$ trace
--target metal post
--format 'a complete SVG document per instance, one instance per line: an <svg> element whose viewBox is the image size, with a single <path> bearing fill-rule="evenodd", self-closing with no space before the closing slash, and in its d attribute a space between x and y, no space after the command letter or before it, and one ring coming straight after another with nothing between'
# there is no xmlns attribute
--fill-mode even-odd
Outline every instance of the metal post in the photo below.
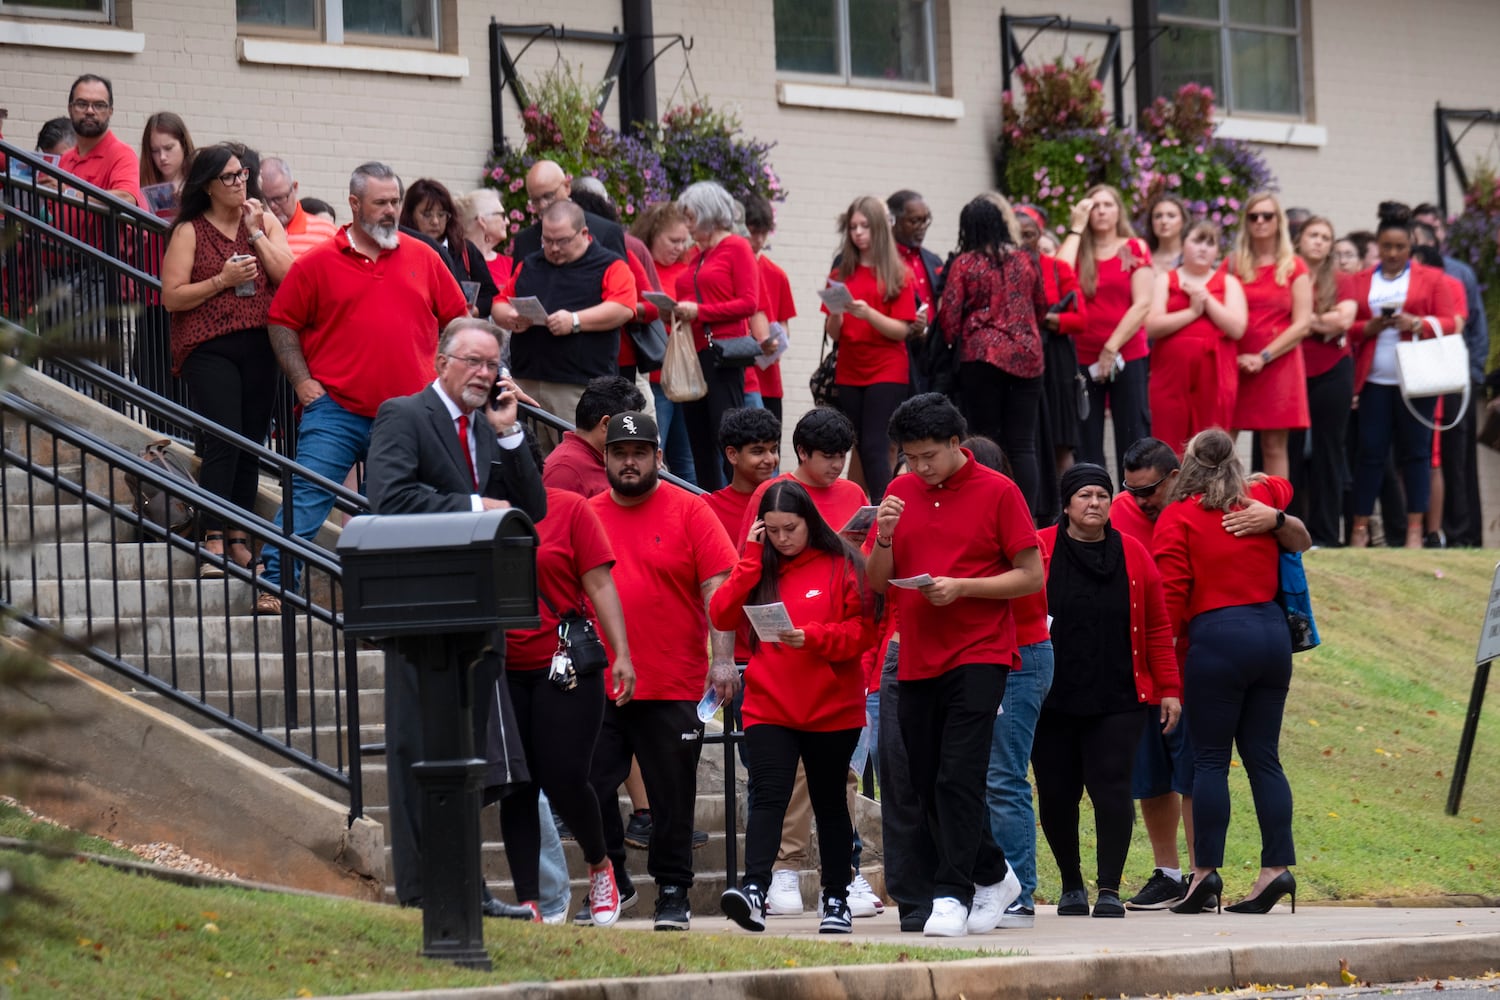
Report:
<svg viewBox="0 0 1500 1000"><path fill-rule="evenodd" d="M1488 680L1491 660L1477 665L1467 713L1451 784L1446 809L1448 815L1457 816L1469 763L1471 757Z"/></svg>

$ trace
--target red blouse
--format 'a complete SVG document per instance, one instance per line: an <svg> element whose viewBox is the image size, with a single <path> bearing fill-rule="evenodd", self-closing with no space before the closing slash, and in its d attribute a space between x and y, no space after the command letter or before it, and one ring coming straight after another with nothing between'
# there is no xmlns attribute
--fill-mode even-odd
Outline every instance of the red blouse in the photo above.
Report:
<svg viewBox="0 0 1500 1000"><path fill-rule="evenodd" d="M1140 239L1129 239L1114 256L1105 260L1097 260L1097 281L1094 295L1087 299L1086 329L1077 337L1076 346L1080 365L1089 365L1096 361L1102 348L1133 303L1131 280L1135 271L1152 266L1150 251ZM1121 348L1120 357L1127 362L1145 357L1149 351L1144 325Z"/></svg>
<svg viewBox="0 0 1500 1000"><path fill-rule="evenodd" d="M759 269L748 241L730 233L706 252L694 247L686 259L686 267L677 280L676 297L678 301L693 301L699 304L698 316L693 323L695 346L700 351L707 349L710 334L716 339L739 337L749 334L748 319L759 309L760 289Z"/></svg>
<svg viewBox="0 0 1500 1000"><path fill-rule="evenodd" d="M1030 254L1020 249L1005 252L998 261L986 253L971 251L960 255L947 270L938 318L947 343L958 343L959 362L983 362L1018 378L1037 378L1044 372L1040 322L1048 307L1043 280Z"/></svg>

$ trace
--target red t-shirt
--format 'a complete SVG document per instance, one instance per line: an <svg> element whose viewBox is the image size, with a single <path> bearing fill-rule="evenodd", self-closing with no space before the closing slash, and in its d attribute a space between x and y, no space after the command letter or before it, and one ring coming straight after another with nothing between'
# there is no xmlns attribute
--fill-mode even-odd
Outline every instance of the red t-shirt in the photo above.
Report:
<svg viewBox="0 0 1500 1000"><path fill-rule="evenodd" d="M506 669L511 670L535 670L547 667L558 646L557 630L560 614L569 611L582 611L591 618L595 618L582 584L582 576L590 570L615 563L610 541L598 517L584 497L566 490L547 488L547 516L538 522L537 577L538 590L547 600L537 602L541 625L535 629L510 631L506 637Z"/></svg>
<svg viewBox="0 0 1500 1000"><path fill-rule="evenodd" d="M1317 332L1311 332L1301 343L1306 377L1310 379L1328 372L1344 358L1350 355L1347 333L1339 336L1330 341ZM1339 273L1336 277L1336 301L1355 299L1353 275Z"/></svg>
<svg viewBox="0 0 1500 1000"><path fill-rule="evenodd" d="M705 253L694 247L685 258L685 267L676 280L676 300L699 302L698 317L693 323L696 350L707 349L709 328L716 339L739 337L749 334L748 319L759 309L760 279L754 255L747 240L731 233Z"/></svg>
<svg viewBox="0 0 1500 1000"><path fill-rule="evenodd" d="M761 280L761 308L769 321L784 324L796 316L795 305L787 273L763 253L757 259ZM760 390L764 398L783 398L784 394L780 359L773 364L759 372Z"/></svg>
<svg viewBox="0 0 1500 1000"><path fill-rule="evenodd" d="M741 493L731 485L701 496L703 500L719 519L731 541L735 542L746 512L753 497L759 493Z"/></svg>
<svg viewBox="0 0 1500 1000"><path fill-rule="evenodd" d="M835 532L839 531L861 507L868 505L867 495L862 487L848 479L838 479L830 487L818 487L796 480L806 491L821 515ZM738 548L745 549L750 527L754 522L762 497L771 484L782 479L796 479L794 472L786 472L760 485L748 501L737 533L732 538Z"/></svg>
<svg viewBox="0 0 1500 1000"><path fill-rule="evenodd" d="M1011 570L1017 554L1037 547L1037 534L1025 499L1013 481L982 465L965 449L966 463L945 481L931 488L913 473L902 474L892 481L886 493L905 500L905 509L893 537L893 579L924 574L969 578L992 577ZM1011 601L961 598L944 607L935 607L918 591L892 587L886 591L887 601L895 606L902 631L897 676L902 681L931 679L964 664L987 663L1013 668L1017 658L1016 633Z"/></svg>
<svg viewBox="0 0 1500 1000"><path fill-rule="evenodd" d="M138 206L145 206L139 183L140 166L137 153L110 131L106 131L88 155L80 155L76 146L62 153L58 167L80 180L107 191L124 191L130 195Z"/></svg>
<svg viewBox="0 0 1500 1000"><path fill-rule="evenodd" d="M1156 524L1153 548L1166 592L1168 612L1174 634L1185 635L1187 622L1201 613L1225 607L1257 604L1274 600L1279 586L1279 544L1273 533L1236 537L1222 528L1222 511L1203 509L1198 495L1174 502L1164 509ZM1292 489L1286 479L1272 476L1249 484L1248 496L1281 510L1291 501Z"/></svg>
<svg viewBox="0 0 1500 1000"><path fill-rule="evenodd" d="M1089 365L1096 361L1101 350L1132 303L1131 279L1134 272L1144 267L1150 269L1152 262L1150 253L1143 240L1131 239L1124 244L1113 258L1097 261L1097 280L1095 294L1086 300L1085 330L1078 336L1075 343L1080 364ZM1145 357L1148 352L1147 336L1143 325L1122 347L1120 355L1127 363Z"/></svg>
<svg viewBox="0 0 1500 1000"><path fill-rule="evenodd" d="M892 340L877 332L869 323L846 312L842 316L835 384L865 386L883 383L908 383L910 378L908 352L906 342ZM909 270L903 287L891 298L884 297L875 272L861 264L848 279L840 279L837 270L830 275L830 280L842 280L853 298L865 302L879 312L894 319L910 322L916 318L916 302Z"/></svg>
<svg viewBox="0 0 1500 1000"><path fill-rule="evenodd" d="M701 587L704 582L731 569L736 561L735 551L717 518L697 496L663 481L642 503L628 507L617 503L609 491L589 499L615 549L614 581L624 613L632 658L637 672L636 700L698 701L705 689L708 663L707 617Z"/></svg>
<svg viewBox="0 0 1500 1000"><path fill-rule="evenodd" d="M1135 538L1149 551L1153 549L1155 524L1141 509L1135 497L1123 490L1113 498L1110 511L1110 523L1124 535Z"/></svg>
<svg viewBox="0 0 1500 1000"><path fill-rule="evenodd" d="M557 446L546 458L542 478L545 487L569 491L590 498L610 489L603 455L574 431L564 432Z"/></svg>
<svg viewBox="0 0 1500 1000"><path fill-rule="evenodd" d="M865 677L861 662L862 653L875 641L875 619L865 614L861 597L862 582L844 559L810 547L783 564L778 581L779 596L794 626L806 634L801 649L774 642L758 642L744 675L745 689L743 716L745 725L768 724L803 731L825 732L863 728L865 721ZM728 580L716 591L709 606L715 627L727 631L744 624L743 608L762 576L760 555L747 555L737 563Z"/></svg>
<svg viewBox="0 0 1500 1000"><path fill-rule="evenodd" d="M310 373L345 410L372 418L383 401L419 392L435 379L434 362L439 331L451 320L468 314L467 303L457 282L436 252L418 240L403 238L395 250L382 250L374 262L354 249L346 226L336 238L309 252L292 266L272 301L268 322L297 332Z"/></svg>

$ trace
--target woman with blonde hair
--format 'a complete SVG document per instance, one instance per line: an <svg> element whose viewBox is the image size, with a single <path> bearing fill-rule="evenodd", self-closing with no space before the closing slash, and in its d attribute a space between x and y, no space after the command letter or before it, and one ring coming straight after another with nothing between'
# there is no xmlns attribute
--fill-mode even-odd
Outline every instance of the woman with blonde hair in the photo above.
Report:
<svg viewBox="0 0 1500 1000"><path fill-rule="evenodd" d="M1196 755L1193 780L1194 866L1189 892L1172 912L1200 913L1224 892L1218 869L1225 861L1225 840L1230 818L1228 776L1234 747L1248 779L1261 836L1260 870L1248 896L1227 908L1234 913L1264 913L1289 893L1295 910L1296 881L1288 867L1295 864L1291 791L1279 759L1279 739L1292 669L1292 648L1285 614L1276 602L1281 550L1304 551L1312 543L1301 521L1284 513L1293 493L1287 480L1276 476L1245 476L1230 435L1217 428L1201 432L1189 442L1169 505L1161 512L1154 533L1154 551L1162 576L1172 633L1189 641L1183 672L1183 701L1192 707L1186 718Z"/></svg>
<svg viewBox="0 0 1500 1000"><path fill-rule="evenodd" d="M1083 422L1079 460L1104 466L1104 414L1106 399L1113 416L1116 474L1123 474L1123 449L1149 434L1147 336L1143 325L1151 303L1155 275L1149 248L1137 238L1128 220L1121 194L1112 185L1096 184L1072 210L1068 232L1057 257L1075 268L1086 309L1086 327L1075 343L1080 364L1087 369L1090 402L1089 415Z"/></svg>
<svg viewBox="0 0 1500 1000"><path fill-rule="evenodd" d="M511 228L498 192L492 188L479 188L454 200L464 238L478 248L497 287L503 287L512 272L512 262L510 257L497 251L497 247L506 240Z"/></svg>
<svg viewBox="0 0 1500 1000"><path fill-rule="evenodd" d="M839 348L835 377L837 404L855 426L864 487L871 498L882 497L892 475L892 454L886 428L893 413L909 394L910 372L906 341L916 316L916 298L909 269L898 254L886 206L880 199L867 195L856 198L838 220L843 243L829 280L844 283L853 300L843 312L825 316L825 333Z"/></svg>
<svg viewBox="0 0 1500 1000"><path fill-rule="evenodd" d="M1288 431L1307 428L1309 420L1306 380L1300 342L1310 332L1312 315L1312 289L1307 267L1294 251L1284 210L1274 195L1262 191L1247 199L1228 265L1243 284L1248 306L1248 326L1238 348L1239 385L1232 428L1259 432L1264 470L1285 479L1289 474Z"/></svg>

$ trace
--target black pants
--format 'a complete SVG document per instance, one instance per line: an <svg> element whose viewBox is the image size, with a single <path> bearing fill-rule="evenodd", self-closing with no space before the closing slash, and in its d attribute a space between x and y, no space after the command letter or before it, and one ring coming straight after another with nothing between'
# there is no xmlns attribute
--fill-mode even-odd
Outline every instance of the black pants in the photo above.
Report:
<svg viewBox="0 0 1500 1000"><path fill-rule="evenodd" d="M697 485L708 493L726 486L733 474L718 443L719 425L726 410L744 407L744 368L721 368L715 365L711 351L705 349L697 354L707 386L707 394L703 399L681 404L693 456Z"/></svg>
<svg viewBox="0 0 1500 1000"><path fill-rule="evenodd" d="M1037 452L1037 430L1041 414L1042 378L1019 378L984 362L964 362L959 369L960 403L970 434L983 435L1000 444L1011 465L1013 478L1026 500L1028 508L1034 515L1038 509L1040 476Z"/></svg>
<svg viewBox="0 0 1500 1000"><path fill-rule="evenodd" d="M991 831L985 797L988 765L995 719L1005 687L1007 668L999 664L963 664L935 678L900 682L899 729L907 750L913 789L927 819L936 849L932 880L934 897L954 897L968 908L976 885L991 885L1005 878L1007 862ZM903 636L906 641L920 641L919 637Z"/></svg>
<svg viewBox="0 0 1500 1000"><path fill-rule="evenodd" d="M187 408L192 406L187 387L171 371L170 332L170 314L159 304L143 305L138 317L131 366L140 387ZM154 430L168 433L175 425L155 417L147 417L146 423Z"/></svg>
<svg viewBox="0 0 1500 1000"><path fill-rule="evenodd" d="M547 670L507 671L507 682L532 780L500 799L500 815L505 848L518 901L539 899L540 830L538 804L539 792L545 792L553 809L572 831L587 862L592 866L607 856L598 800L589 782L590 761L605 705L604 670L579 678L574 690L562 692L547 677Z"/></svg>
<svg viewBox="0 0 1500 1000"><path fill-rule="evenodd" d="M652 814L653 830L648 853L648 871L659 886L691 886L693 879L692 838L697 769L702 743L702 730L693 701L634 701L622 706L607 702L593 756L590 781L598 801L606 847L623 897L631 881L625 873L624 825L619 811L618 788L629 774L632 755L638 761Z"/></svg>
<svg viewBox="0 0 1500 1000"><path fill-rule="evenodd" d="M772 869L780 845L782 825L792 792L799 759L805 768L809 797L816 824L821 863L822 889L832 895L845 896L851 873L853 827L845 794L849 761L859 737L859 729L818 732L800 731L774 725L758 724L745 729L745 741L750 753L750 779L756 789L747 824L745 847L745 885L766 889L770 884Z"/></svg>
<svg viewBox="0 0 1500 1000"><path fill-rule="evenodd" d="M1116 479L1123 476L1123 454L1130 444L1149 435L1150 422L1148 390L1149 358L1128 362L1112 381L1097 382L1087 374L1090 404L1089 417L1081 423L1079 460L1105 466L1104 441L1105 402L1107 398L1113 420Z"/></svg>
<svg viewBox="0 0 1500 1000"><path fill-rule="evenodd" d="M1292 833L1292 794L1279 759L1279 741L1292 667L1291 645L1283 611L1273 603L1222 608L1197 615L1188 623L1189 650L1184 670L1184 703L1192 707L1187 716L1195 752L1193 792L1194 860L1199 867L1214 868L1223 865L1225 839L1230 817L1229 776L1232 743L1238 750L1252 793L1262 844L1261 867L1288 866L1296 864Z"/></svg>
<svg viewBox="0 0 1500 1000"><path fill-rule="evenodd" d="M1134 814L1131 781L1134 757L1148 713L1142 709L1091 716L1074 716L1043 707L1036 726L1032 756L1041 826L1057 863L1064 891L1085 888L1081 867L1079 827L1081 797L1086 788L1095 813L1097 888L1118 892L1130 844Z"/></svg>
<svg viewBox="0 0 1500 1000"><path fill-rule="evenodd" d="M1455 427L1441 433L1440 443L1444 498L1442 526L1449 546L1482 547L1483 524L1477 470L1476 442L1479 411L1483 408L1483 386L1479 383L1472 383L1468 408ZM1443 396L1443 424L1451 423L1462 402L1461 393Z"/></svg>
<svg viewBox="0 0 1500 1000"><path fill-rule="evenodd" d="M256 443L264 440L269 426L279 370L264 327L230 333L198 345L185 360L182 371L196 412ZM254 511L258 479L258 459L252 454L210 433L205 435L199 479L202 487L246 511ZM199 524L204 531L223 529L223 520L203 511Z"/></svg>
<svg viewBox="0 0 1500 1000"><path fill-rule="evenodd" d="M893 413L909 395L909 386L905 383L880 383L866 386L837 385L837 406L853 423L856 435L856 448L860 458L867 493L876 504L884 494L892 475L890 452L889 422Z"/></svg>
<svg viewBox="0 0 1500 1000"><path fill-rule="evenodd" d="M893 640L888 646L881 676L879 707L881 736L877 744L881 790L881 818L886 890L904 913L929 908L934 894L932 890L933 860L937 854L926 817L914 792L905 742L901 735L899 712L902 685L897 681L899 642Z"/></svg>
<svg viewBox="0 0 1500 1000"><path fill-rule="evenodd" d="M1346 447L1353 394L1353 360L1346 355L1329 371L1306 380L1311 426L1306 430L1293 430L1289 433L1288 448L1293 475L1294 499L1290 510L1305 521L1314 544L1326 547L1341 545L1340 518L1345 490L1352 481Z"/></svg>

